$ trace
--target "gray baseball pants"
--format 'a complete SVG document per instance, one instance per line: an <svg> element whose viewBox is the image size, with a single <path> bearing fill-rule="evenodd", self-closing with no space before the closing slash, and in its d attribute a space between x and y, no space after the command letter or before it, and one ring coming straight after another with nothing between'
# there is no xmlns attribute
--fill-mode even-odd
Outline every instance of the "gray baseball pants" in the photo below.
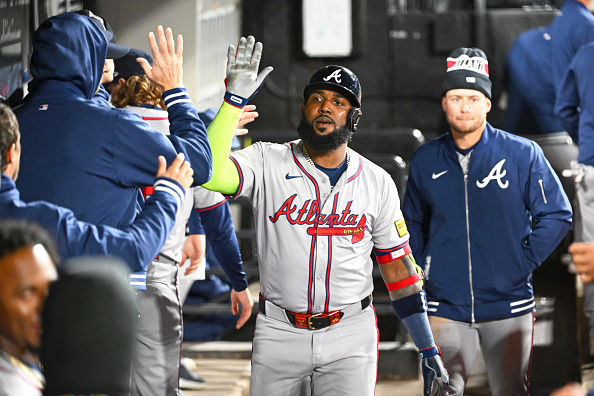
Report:
<svg viewBox="0 0 594 396"><path fill-rule="evenodd" d="M182 338L182 328L181 307L177 289L177 275L178 267L175 262L161 262L153 261L148 267L146 291L137 291L136 298L140 312L133 359L131 396L160 396L179 395L179 376Z"/></svg>
<svg viewBox="0 0 594 396"><path fill-rule="evenodd" d="M311 394L329 396L373 396L377 374L378 342L379 337L376 322L375 310L370 306L359 313L324 329L312 330L297 328L288 323L258 314L253 344L250 395L257 396L263 395L270 396L300 396L302 383L311 383Z"/></svg>
<svg viewBox="0 0 594 396"><path fill-rule="evenodd" d="M534 321L534 313L530 312L521 316L506 319L483 322L472 324L434 316L429 317L430 323L436 344L442 352L442 359L450 377L449 388L450 396L463 395L465 386L479 353L479 347L484 357L491 394L495 396L523 396L527 395L528 373L532 352Z"/></svg>

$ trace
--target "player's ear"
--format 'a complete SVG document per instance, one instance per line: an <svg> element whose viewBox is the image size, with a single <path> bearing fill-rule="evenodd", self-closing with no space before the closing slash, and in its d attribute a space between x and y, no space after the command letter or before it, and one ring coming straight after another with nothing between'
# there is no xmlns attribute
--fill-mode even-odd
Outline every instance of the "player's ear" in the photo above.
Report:
<svg viewBox="0 0 594 396"><path fill-rule="evenodd" d="M445 113L446 109L446 96L444 96L446 95L442 96L442 109Z"/></svg>
<svg viewBox="0 0 594 396"><path fill-rule="evenodd" d="M303 103L301 107L301 115L303 118L304 112L305 104Z"/></svg>
<svg viewBox="0 0 594 396"><path fill-rule="evenodd" d="M492 107L492 103L490 99L487 96L486 99L486 108L487 106L486 112L489 113Z"/></svg>

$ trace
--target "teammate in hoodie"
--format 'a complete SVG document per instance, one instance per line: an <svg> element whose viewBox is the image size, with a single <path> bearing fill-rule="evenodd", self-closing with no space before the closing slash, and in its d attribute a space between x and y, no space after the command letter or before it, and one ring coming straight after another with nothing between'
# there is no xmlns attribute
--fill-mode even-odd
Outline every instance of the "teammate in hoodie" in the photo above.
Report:
<svg viewBox="0 0 594 396"><path fill-rule="evenodd" d="M486 120L491 104L491 83L488 72L488 61L483 51L476 48L458 48L447 59L447 70L443 88L442 107L452 131L420 147L412 157L403 210L410 234L410 246L424 271L430 324L450 376L450 395L461 395L480 348L485 359L489 385L493 395L528 395L528 374L534 325L534 300L531 274L553 250L571 228L571 207L558 178L535 142L493 128Z"/></svg>

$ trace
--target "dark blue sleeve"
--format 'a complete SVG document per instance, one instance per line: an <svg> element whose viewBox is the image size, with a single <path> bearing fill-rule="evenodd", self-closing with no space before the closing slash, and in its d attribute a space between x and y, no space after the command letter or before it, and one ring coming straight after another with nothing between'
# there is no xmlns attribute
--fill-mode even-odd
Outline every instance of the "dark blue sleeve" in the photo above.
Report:
<svg viewBox="0 0 594 396"><path fill-rule="evenodd" d="M572 62L561 80L560 84L557 88L555 107L555 113L557 114L560 121L565 129L577 144L579 141L579 110L580 98L577 83L573 69L574 62Z"/></svg>
<svg viewBox="0 0 594 396"><path fill-rule="evenodd" d="M216 258L231 281L234 290L238 291L242 291L247 288L248 284L244 270L241 256L228 202L226 201L222 204L200 212L200 215L207 239Z"/></svg>
<svg viewBox="0 0 594 396"><path fill-rule="evenodd" d="M533 149L531 156L529 183L529 199L528 206L533 219L532 231L524 243L524 250L536 265L540 265L552 252L572 227L572 211L570 203L556 174L544 156L542 149L532 141Z"/></svg>
<svg viewBox="0 0 594 396"><path fill-rule="evenodd" d="M410 235L409 243L414 257L419 265L423 267L424 263L423 259L429 224L430 219L429 210L419 189L418 180L420 177L415 165L414 156L411 162L405 195L403 200L402 209L408 231Z"/></svg>
<svg viewBox="0 0 594 396"><path fill-rule="evenodd" d="M199 212L195 210L193 210L190 215L189 219L188 220L189 234L192 235L198 235L196 234L204 235L205 233L204 229L202 225L201 218Z"/></svg>
<svg viewBox="0 0 594 396"><path fill-rule="evenodd" d="M158 254L174 225L177 209L184 190L177 182L167 178L160 178L155 182L153 194L146 201L144 209L130 226L122 229L118 229L105 225L98 226L77 220L72 212L64 208L57 208L60 212L60 222L55 232L61 255L65 259L72 257L86 255L104 255L121 257L130 267L132 272L142 271L146 269L151 260Z"/></svg>

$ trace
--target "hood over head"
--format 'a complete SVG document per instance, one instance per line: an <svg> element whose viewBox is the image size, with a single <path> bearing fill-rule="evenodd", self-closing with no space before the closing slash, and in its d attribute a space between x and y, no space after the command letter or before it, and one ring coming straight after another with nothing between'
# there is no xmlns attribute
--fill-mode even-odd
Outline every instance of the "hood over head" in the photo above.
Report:
<svg viewBox="0 0 594 396"><path fill-rule="evenodd" d="M70 82L80 89L87 99L91 99L99 86L107 53L108 39L98 25L92 21L89 17L72 13L65 13L50 18L43 22L35 32L32 41L33 49L31 63L31 73L37 85L41 85L48 80L54 80Z"/></svg>

